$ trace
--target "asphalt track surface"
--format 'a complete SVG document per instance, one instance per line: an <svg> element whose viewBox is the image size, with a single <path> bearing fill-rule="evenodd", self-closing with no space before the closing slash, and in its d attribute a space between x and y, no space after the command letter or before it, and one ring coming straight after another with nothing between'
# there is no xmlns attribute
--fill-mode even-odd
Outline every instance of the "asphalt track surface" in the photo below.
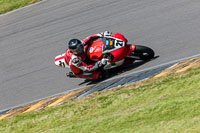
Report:
<svg viewBox="0 0 200 133"><path fill-rule="evenodd" d="M72 38L78 38L82 39L89 35L107 30L111 31L114 33L119 32L125 35L131 43L148 46L155 50L156 55L160 56L154 60L137 67L133 65L133 69L120 74L120 76L179 59L198 54L200 53L200 0L111 0L107 1L97 0L46 0L37 4L0 16L0 110L10 108L39 99L80 87L87 86L83 79L70 79L65 76L67 70L54 66L54 57L59 54L64 53L66 48L66 41Z"/></svg>

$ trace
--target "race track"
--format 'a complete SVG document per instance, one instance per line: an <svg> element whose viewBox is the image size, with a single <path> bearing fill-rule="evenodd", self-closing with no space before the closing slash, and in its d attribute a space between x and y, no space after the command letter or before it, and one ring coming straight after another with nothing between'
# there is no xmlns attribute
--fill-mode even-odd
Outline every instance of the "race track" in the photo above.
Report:
<svg viewBox="0 0 200 133"><path fill-rule="evenodd" d="M131 43L148 46L155 50L156 55L160 56L154 60L122 74L121 75L141 70L168 62L194 55L200 54L200 1L198 0L121 0L111 0L107 1L97 0L46 0L35 5L4 15L0 15L0 103L0 110L3 110L49 96L69 90L87 85L87 84L78 85L84 82L84 80L78 79L70 79L65 76L67 70L54 66L54 57L59 54L65 52L66 46L66 41L72 38L78 38L82 39L89 35L107 30L111 31L114 33L119 32L125 35Z"/></svg>

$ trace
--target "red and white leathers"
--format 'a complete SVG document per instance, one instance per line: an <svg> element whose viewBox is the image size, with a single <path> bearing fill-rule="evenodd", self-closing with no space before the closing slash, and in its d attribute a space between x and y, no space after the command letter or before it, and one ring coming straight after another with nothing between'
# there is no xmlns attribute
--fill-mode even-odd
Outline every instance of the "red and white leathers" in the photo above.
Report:
<svg viewBox="0 0 200 133"><path fill-rule="evenodd" d="M67 49L65 54L65 58L66 64L70 67L71 71L75 74L75 76L79 78L83 78L95 80L99 79L101 72L95 71L96 70L99 68L99 62L94 63L90 64L89 65L84 62L87 60L87 51L89 44L93 43L93 42L103 36L100 34L94 34L82 40L82 44L84 45L84 53L80 55L76 55L69 50L71 49Z"/></svg>

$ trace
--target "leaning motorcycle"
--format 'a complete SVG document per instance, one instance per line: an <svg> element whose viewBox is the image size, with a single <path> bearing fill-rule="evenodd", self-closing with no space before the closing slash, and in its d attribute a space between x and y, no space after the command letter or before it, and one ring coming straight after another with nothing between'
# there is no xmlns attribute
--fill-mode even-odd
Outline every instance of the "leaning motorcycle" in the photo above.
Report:
<svg viewBox="0 0 200 133"><path fill-rule="evenodd" d="M120 69L128 65L133 63L136 60L149 60L153 58L154 56L154 51L150 48L146 46L131 44L127 44L125 40L126 39L121 39L117 38L114 36L106 36L108 37L104 37L99 40L98 40L93 43L88 47L87 56L90 61L95 62L99 61L103 58L107 58L108 60L107 64L101 68L96 71L102 71L107 73L107 72L115 70L120 68ZM64 54L56 56L55 59L55 64L58 66L63 67L67 67L67 63L65 61L65 52Z"/></svg>

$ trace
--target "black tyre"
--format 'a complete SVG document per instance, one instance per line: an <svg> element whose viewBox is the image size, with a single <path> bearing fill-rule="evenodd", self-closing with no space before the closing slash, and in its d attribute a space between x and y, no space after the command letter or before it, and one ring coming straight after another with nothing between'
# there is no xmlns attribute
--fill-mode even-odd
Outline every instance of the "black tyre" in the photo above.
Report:
<svg viewBox="0 0 200 133"><path fill-rule="evenodd" d="M133 53L131 54L135 57L137 58L135 59L142 60L149 60L153 58L154 56L154 52L151 48L144 46L139 45L135 45L135 49Z"/></svg>

